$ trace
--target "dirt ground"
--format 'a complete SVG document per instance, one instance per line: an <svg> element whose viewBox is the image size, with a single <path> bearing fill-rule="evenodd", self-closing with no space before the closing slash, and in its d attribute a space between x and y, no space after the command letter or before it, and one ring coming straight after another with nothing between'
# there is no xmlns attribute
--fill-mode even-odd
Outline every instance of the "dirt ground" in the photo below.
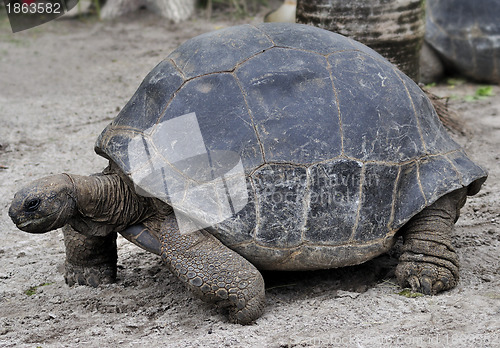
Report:
<svg viewBox="0 0 500 348"><path fill-rule="evenodd" d="M63 278L64 247L61 231L33 236L17 230L6 213L15 191L33 179L61 172L88 174L100 171L107 163L93 152L94 141L102 130L125 104L148 72L173 49L187 39L204 32L243 22L261 22L263 17L232 21L226 18L207 20L198 18L178 25L170 24L144 10L111 22L99 22L95 20L60 20L12 35L4 14L0 19L0 346L9 347L209 347L500 347L500 86L493 87L494 96L471 101L478 85L471 83L442 84L431 89L441 96L452 96L449 103L461 113L468 131L465 136L454 136L475 161L489 170L489 178L479 194L469 199L457 224L453 239L461 260L461 280L456 288L440 295L411 298L401 295L394 276L395 256L386 255L360 266L337 270L300 273L266 273L267 295L267 311L251 326L229 324L224 313L193 298L162 264L160 259L119 238L119 266L117 283L96 288L81 286L67 287Z"/></svg>

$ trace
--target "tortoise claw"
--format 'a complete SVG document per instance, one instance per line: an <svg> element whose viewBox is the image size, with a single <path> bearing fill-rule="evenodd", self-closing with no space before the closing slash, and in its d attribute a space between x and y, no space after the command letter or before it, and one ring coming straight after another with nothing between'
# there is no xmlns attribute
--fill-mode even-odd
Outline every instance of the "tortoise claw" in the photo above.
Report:
<svg viewBox="0 0 500 348"><path fill-rule="evenodd" d="M438 280L438 281L434 283L433 288L434 293L437 293L443 291L445 288L445 284L440 280Z"/></svg>
<svg viewBox="0 0 500 348"><path fill-rule="evenodd" d="M418 289L420 289L420 282L418 278L419 277L414 276L410 276L407 280L408 285L411 287L412 291L417 292L418 292Z"/></svg>
<svg viewBox="0 0 500 348"><path fill-rule="evenodd" d="M456 285L458 278L454 276L450 270L445 267L438 266L432 263L422 262L402 262L397 266L396 275L401 286L404 287L409 286L414 292L418 292L427 295L432 295L452 288Z"/></svg>
<svg viewBox="0 0 500 348"><path fill-rule="evenodd" d="M430 277L426 276L423 276L420 281L420 287L419 292L420 292L426 295L430 295L435 293L433 290L433 283Z"/></svg>

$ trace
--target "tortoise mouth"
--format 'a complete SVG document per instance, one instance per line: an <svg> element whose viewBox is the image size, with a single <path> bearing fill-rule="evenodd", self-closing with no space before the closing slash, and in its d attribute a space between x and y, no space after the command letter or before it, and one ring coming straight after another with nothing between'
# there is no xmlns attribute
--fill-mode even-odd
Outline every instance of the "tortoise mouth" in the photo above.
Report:
<svg viewBox="0 0 500 348"><path fill-rule="evenodd" d="M51 230L53 225L57 222L57 218L53 219L56 213L52 213L43 217L31 219L21 222L16 223L16 226L21 230L26 232L35 233L45 233Z"/></svg>

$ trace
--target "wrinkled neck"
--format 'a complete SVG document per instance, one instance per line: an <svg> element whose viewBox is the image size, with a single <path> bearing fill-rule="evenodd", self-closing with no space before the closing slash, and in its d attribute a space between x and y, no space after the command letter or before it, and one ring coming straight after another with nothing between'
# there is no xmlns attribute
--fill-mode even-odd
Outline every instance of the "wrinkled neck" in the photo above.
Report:
<svg viewBox="0 0 500 348"><path fill-rule="evenodd" d="M71 175L69 176L74 184L77 208L79 219L72 225L78 225L73 227L83 233L88 232L83 230L103 227L107 230L112 230L116 232L120 232L128 226L142 221L153 214L149 199L137 195L132 188L127 185L117 174L87 176Z"/></svg>

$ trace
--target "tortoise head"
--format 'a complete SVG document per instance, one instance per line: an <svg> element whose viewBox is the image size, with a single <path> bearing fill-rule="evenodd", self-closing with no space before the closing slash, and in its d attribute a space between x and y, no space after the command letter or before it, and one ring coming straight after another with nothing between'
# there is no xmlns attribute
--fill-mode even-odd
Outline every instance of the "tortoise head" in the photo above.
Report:
<svg viewBox="0 0 500 348"><path fill-rule="evenodd" d="M45 177L33 182L16 193L9 209L9 215L18 228L26 232L35 233L44 233L64 226L74 214L76 210L75 189L71 178L65 174L59 174Z"/></svg>

